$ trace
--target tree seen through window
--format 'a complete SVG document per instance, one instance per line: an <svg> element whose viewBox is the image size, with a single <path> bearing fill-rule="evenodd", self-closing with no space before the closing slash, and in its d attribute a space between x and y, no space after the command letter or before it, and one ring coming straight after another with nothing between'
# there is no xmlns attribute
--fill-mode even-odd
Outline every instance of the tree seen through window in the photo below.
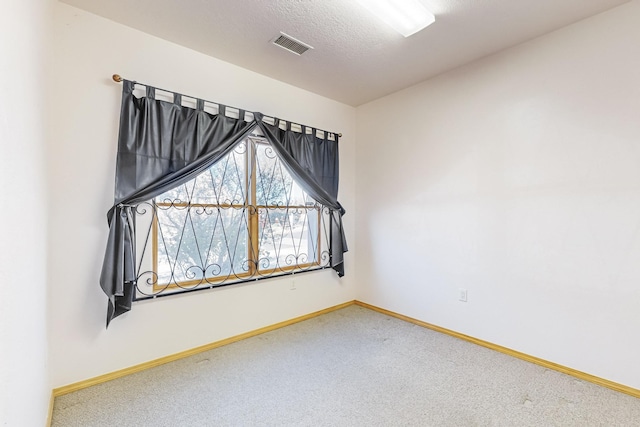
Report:
<svg viewBox="0 0 640 427"><path fill-rule="evenodd" d="M327 246L326 230L323 207L310 197L292 178L269 144L259 138L250 137L238 144L233 151L196 178L157 197L151 202L154 214L152 222L153 270L147 280L156 292L166 289L205 286L217 286L223 283L318 268L327 261L326 251L323 257L323 246Z"/></svg>

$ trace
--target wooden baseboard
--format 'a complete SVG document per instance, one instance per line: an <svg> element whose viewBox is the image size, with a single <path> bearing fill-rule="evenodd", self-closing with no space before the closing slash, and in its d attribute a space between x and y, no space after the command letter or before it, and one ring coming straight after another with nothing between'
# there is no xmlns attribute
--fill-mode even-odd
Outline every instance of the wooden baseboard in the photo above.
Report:
<svg viewBox="0 0 640 427"><path fill-rule="evenodd" d="M285 327L300 322L334 311L353 305L355 301L345 303L282 322L225 339L167 356L99 376L53 389L52 393L53 397L56 397L119 378L151 368L194 355L252 337Z"/></svg>
<svg viewBox="0 0 640 427"><path fill-rule="evenodd" d="M54 402L55 396L53 390L52 391L50 395L50 400L49 405L47 418L45 426L50 427L52 423L53 410L54 406Z"/></svg>
<svg viewBox="0 0 640 427"><path fill-rule="evenodd" d="M578 379L590 382L640 399L640 390L592 375L530 355L460 333L391 311L359 301L352 301L342 304L242 334L171 355L106 374L53 389L50 407L49 422L50 426L53 407L53 401L56 397L138 372L226 345L278 329L334 311L353 305L357 305L441 333L473 343L534 364L572 376Z"/></svg>
<svg viewBox="0 0 640 427"><path fill-rule="evenodd" d="M550 369L572 376L578 379L593 383L640 399L640 390L586 373L561 365L533 356L476 338L406 316L359 301L355 301L356 305L393 317L418 325L422 327L476 344L522 360Z"/></svg>

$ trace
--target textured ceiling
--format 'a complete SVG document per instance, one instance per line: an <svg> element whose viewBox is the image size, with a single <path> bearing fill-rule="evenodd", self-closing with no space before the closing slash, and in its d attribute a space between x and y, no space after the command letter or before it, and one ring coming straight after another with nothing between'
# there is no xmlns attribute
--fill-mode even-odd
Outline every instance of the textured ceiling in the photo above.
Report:
<svg viewBox="0 0 640 427"><path fill-rule="evenodd" d="M627 0L421 0L436 16L436 23L408 38L403 37L372 16L354 0L64 0L69 4L134 28L293 85L353 106L359 105L412 85L445 71L559 28L629 1ZM269 43L281 31L314 47L302 56L297 56Z"/></svg>

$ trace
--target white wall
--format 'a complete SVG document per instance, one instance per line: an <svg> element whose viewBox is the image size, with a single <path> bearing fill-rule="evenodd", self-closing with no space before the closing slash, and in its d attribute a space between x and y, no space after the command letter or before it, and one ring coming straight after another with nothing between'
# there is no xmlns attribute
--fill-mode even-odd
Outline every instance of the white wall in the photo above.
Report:
<svg viewBox="0 0 640 427"><path fill-rule="evenodd" d="M640 341L636 338L640 329L640 24L640 2L635 1L357 108L357 241L359 250L356 259L360 300L640 389ZM458 302L458 288L468 288L468 303Z"/></svg>
<svg viewBox="0 0 640 427"><path fill-rule="evenodd" d="M45 126L44 108L46 87L47 43L51 17L49 0L11 0L2 4L0 15L0 160L0 191L2 195L2 207L0 211L0 426L43 426L48 414L50 384L47 368L47 338L46 307L47 282L46 271L46 236L47 201L44 170Z"/></svg>
<svg viewBox="0 0 640 427"><path fill-rule="evenodd" d="M53 386L57 387L130 366L339 304L355 298L355 272L353 267L355 216L354 201L355 109L217 60L63 4L57 4L55 16L55 101L53 139L49 165L50 220L51 360ZM98 286L98 279L107 236L106 213L112 203L117 132L121 87L110 79L113 73L148 84L342 133L341 148L341 185L339 198L347 210L346 225L351 250L347 255L347 275L341 280L330 270L295 276L297 290L290 290L291 277L167 298L135 304L132 311L114 320L109 329L105 330L106 298Z"/></svg>

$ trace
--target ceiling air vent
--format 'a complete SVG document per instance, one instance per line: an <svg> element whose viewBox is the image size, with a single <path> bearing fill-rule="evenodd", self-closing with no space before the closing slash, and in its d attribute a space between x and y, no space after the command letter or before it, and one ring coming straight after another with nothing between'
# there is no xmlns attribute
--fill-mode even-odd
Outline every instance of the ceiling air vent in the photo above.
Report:
<svg viewBox="0 0 640 427"><path fill-rule="evenodd" d="M284 33L280 32L280 35L273 40L273 44L274 44L295 54L300 55L310 49L313 49L313 47L298 40Z"/></svg>

